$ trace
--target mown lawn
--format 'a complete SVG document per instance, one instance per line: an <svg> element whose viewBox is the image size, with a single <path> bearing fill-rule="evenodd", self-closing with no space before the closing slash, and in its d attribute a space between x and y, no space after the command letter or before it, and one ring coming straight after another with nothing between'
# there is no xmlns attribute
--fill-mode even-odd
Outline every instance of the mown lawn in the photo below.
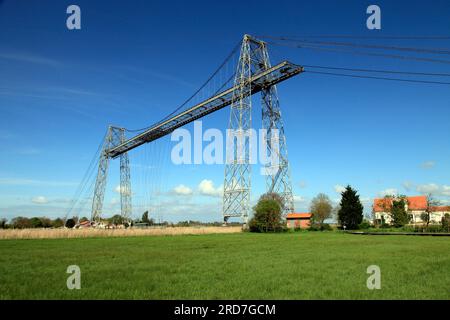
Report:
<svg viewBox="0 0 450 320"><path fill-rule="evenodd" d="M282 234L226 234L182 236L161 236L118 238L57 239L35 240L0 240L0 299L242 299L450 299L450 237L388 236L367 236L336 233L307 232ZM368 290L366 286L367 275L366 270L369 265L378 265L381 269L381 290ZM76 264L81 268L81 290L67 290L67 266Z"/></svg>

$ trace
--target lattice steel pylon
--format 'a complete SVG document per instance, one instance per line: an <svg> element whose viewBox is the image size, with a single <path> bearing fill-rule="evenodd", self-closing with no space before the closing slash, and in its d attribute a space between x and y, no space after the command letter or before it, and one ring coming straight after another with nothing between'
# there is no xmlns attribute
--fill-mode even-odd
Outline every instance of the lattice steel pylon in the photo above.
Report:
<svg viewBox="0 0 450 320"><path fill-rule="evenodd" d="M223 218L226 223L230 217L241 217L246 224L250 213L251 171L250 159L252 152L250 142L254 133L251 126L251 101L252 75L271 68L266 43L256 39L244 34L234 85L240 88L234 92L232 99L229 124L227 135L227 142L223 202ZM294 208L285 135L277 93L276 86L272 85L262 88L262 116L263 128L267 130L266 145L268 156L274 154L278 160L275 166L272 162L265 164L266 183L267 192L278 192L285 202L283 213L293 212Z"/></svg>
<svg viewBox="0 0 450 320"><path fill-rule="evenodd" d="M117 146L125 141L125 129L112 126L109 126L101 151L95 187L92 205L92 210L91 221L97 221L101 220L107 179L110 159L108 152L110 149ZM120 155L120 190L121 206L121 215L127 222L131 217L131 192L130 171L128 154L126 152Z"/></svg>
<svg viewBox="0 0 450 320"><path fill-rule="evenodd" d="M294 201L292 191L292 185L290 175L290 171L286 141L277 90L276 86L274 85L263 89L261 93L262 121L262 127L267 130L266 141L267 154L277 159L275 163L270 162L266 164L266 191L269 193L278 193L284 201L283 215L294 211ZM261 43L262 65L265 70L271 67L267 49L265 42Z"/></svg>

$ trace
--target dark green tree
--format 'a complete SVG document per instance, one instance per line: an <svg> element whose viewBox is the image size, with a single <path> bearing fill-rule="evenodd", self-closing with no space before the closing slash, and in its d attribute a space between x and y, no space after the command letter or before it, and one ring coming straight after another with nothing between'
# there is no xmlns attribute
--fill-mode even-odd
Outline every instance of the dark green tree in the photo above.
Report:
<svg viewBox="0 0 450 320"><path fill-rule="evenodd" d="M32 217L30 220L31 227L34 228L42 228L43 226L41 219L37 217Z"/></svg>
<svg viewBox="0 0 450 320"><path fill-rule="evenodd" d="M66 220L65 225L66 228L73 228L76 224L75 220L72 218L70 218Z"/></svg>
<svg viewBox="0 0 450 320"><path fill-rule="evenodd" d="M145 211L142 216L141 220L143 223L147 223L150 224L150 221L148 215L148 211Z"/></svg>
<svg viewBox="0 0 450 320"><path fill-rule="evenodd" d="M341 226L342 227L348 230L356 230L363 219L363 206L360 201L359 196L356 191L349 184L341 194L340 208L338 212L338 220Z"/></svg>
<svg viewBox="0 0 450 320"><path fill-rule="evenodd" d="M249 230L252 232L279 232L283 231L283 223L281 213L281 207L278 201L271 199L260 199L257 204L254 208L254 215L249 223Z"/></svg>
<svg viewBox="0 0 450 320"><path fill-rule="evenodd" d="M396 227L401 227L409 223L410 221L410 216L406 210L406 198L402 197L399 198L394 200L393 199L392 205L391 212L390 212L392 220L392 224Z"/></svg>
<svg viewBox="0 0 450 320"><path fill-rule="evenodd" d="M8 220L6 218L2 218L1 220L0 218L0 229L6 229L8 227L7 222Z"/></svg>

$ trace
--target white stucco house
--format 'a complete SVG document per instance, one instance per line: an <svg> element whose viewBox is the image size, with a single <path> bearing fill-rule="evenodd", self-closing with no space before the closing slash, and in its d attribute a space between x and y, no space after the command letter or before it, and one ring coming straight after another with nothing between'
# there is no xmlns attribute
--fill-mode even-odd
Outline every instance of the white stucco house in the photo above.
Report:
<svg viewBox="0 0 450 320"><path fill-rule="evenodd" d="M406 197L407 203L405 204L405 208L408 213L412 215L412 224L420 224L424 223L421 218L421 214L426 213L427 205L427 196L412 196L410 197ZM374 222L379 224L383 222L387 223L391 223L392 219L388 211L390 209L395 198L375 198L373 205ZM430 223L440 223L445 214L450 214L450 206L433 206L431 208Z"/></svg>

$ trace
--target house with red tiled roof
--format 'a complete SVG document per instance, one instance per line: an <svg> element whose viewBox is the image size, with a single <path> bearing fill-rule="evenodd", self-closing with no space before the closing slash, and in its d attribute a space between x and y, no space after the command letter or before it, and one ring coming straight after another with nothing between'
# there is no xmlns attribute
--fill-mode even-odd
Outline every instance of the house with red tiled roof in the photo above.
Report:
<svg viewBox="0 0 450 320"><path fill-rule="evenodd" d="M87 220L79 222L78 227L79 228L91 228L92 226L92 225L91 221Z"/></svg>
<svg viewBox="0 0 450 320"><path fill-rule="evenodd" d="M422 214L426 212L428 204L427 196L413 196L409 197L406 197L406 201L405 208L408 213L412 215L412 219L411 223L416 224L421 224L424 222L421 217ZM392 219L390 215L390 211L392 204L397 198L393 197L387 197L383 198L378 198L374 199L373 208L374 219L374 223L380 224L383 222L387 223L391 223ZM444 214L450 214L450 206L433 206L429 208L431 212L430 217L430 223L440 223L441 219L446 215Z"/></svg>
<svg viewBox="0 0 450 320"><path fill-rule="evenodd" d="M311 213L290 213L286 215L286 219L287 225L290 228L300 228L304 229L309 228L309 227L311 223Z"/></svg>

